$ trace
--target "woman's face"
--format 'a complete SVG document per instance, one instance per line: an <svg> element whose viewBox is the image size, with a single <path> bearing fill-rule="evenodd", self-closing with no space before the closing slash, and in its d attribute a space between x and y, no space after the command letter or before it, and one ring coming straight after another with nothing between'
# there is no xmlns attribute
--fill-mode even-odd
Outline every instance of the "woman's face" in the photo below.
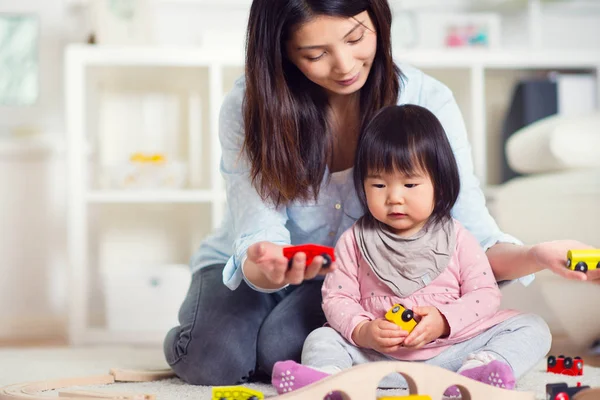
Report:
<svg viewBox="0 0 600 400"><path fill-rule="evenodd" d="M307 78L327 90L332 95L345 95L353 93L360 89L366 81L376 53L377 45L375 29L367 10L355 16L350 18L319 16L300 26L292 32L290 39L286 44L287 53L288 57Z"/></svg>

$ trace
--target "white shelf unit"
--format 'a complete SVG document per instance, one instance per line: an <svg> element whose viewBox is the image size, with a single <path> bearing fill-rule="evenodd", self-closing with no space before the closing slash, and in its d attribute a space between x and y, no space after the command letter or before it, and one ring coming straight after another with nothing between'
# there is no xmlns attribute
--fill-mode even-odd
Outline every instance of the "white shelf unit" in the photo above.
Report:
<svg viewBox="0 0 600 400"><path fill-rule="evenodd" d="M122 242L132 239L121 233L136 224L137 234L153 241L146 259L154 253L163 264L186 264L203 237L220 224L226 202L222 179L219 172L220 148L218 141L218 116L224 92L229 90L234 80L242 71L243 57L220 57L193 49L125 48L72 45L67 48L65 56L65 78L69 200L68 217L68 243L70 268L69 339L72 344L97 343L156 343L162 341L165 332L110 330L107 323L108 317L105 313L99 270L105 265L136 263L135 255L147 251L138 243L131 243L131 256ZM98 153L106 150L101 144L102 138L98 138L98 91L122 87L135 91L144 90L139 85L130 83L143 74L145 81L161 81L167 89L173 82L185 91L185 79L193 78L200 89L189 96L188 107L195 107L197 112L187 111L187 129L189 133L184 146L189 148L189 179L197 182L187 189L119 190L98 181ZM177 250L165 249L157 243L161 236L178 235L174 240ZM149 90L155 92L161 89L152 83ZM117 249L123 258L109 252ZM177 260L165 259L167 254ZM201 157L193 152L202 151Z"/></svg>
<svg viewBox="0 0 600 400"><path fill-rule="evenodd" d="M436 50L409 50L400 48L393 51L396 59L416 66L448 86L452 90L464 117L471 145L475 172L484 190L499 183L501 151L500 153L502 121L510 101L514 86L519 80L564 70L570 73L590 73L596 76L597 106L600 101L600 52L569 50L555 51L460 49Z"/></svg>
<svg viewBox="0 0 600 400"><path fill-rule="evenodd" d="M70 286L69 333L71 343L160 342L163 336L158 332L124 333L111 332L95 322L91 310L99 306L97 299L93 300L93 249L90 243L91 230L94 207L128 210L151 206L162 212L164 208L184 207L187 213L200 204L209 213L211 222L207 227L207 232L219 225L225 202L223 186L218 169L220 154L217 129L218 115L223 96L243 69L243 54L209 53L197 48L128 48L73 45L68 47L66 54L66 117L68 133L69 201L68 241L71 273ZM207 186L191 190L127 192L90 187L87 147L95 147L89 143L89 131L94 120L87 114L94 105L89 103L89 79L91 71L104 68L125 68L129 67L154 69L177 68L198 68L206 71L207 103L209 127L208 162L209 178ZM574 51L553 52L464 50L414 50L396 49L394 53L398 61L411 63L445 83L452 89L464 115L472 147L475 171L484 187L496 183L495 172L498 168L499 155L500 120L510 98L514 85L520 78L545 71L562 70L591 72L600 77L600 55ZM191 242L193 246L198 246L200 238L198 234Z"/></svg>

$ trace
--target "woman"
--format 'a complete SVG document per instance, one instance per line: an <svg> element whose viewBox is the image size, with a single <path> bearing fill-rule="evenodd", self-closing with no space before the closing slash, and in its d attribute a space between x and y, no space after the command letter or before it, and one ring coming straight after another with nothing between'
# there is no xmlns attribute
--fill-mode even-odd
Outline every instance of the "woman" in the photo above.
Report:
<svg viewBox="0 0 600 400"><path fill-rule="evenodd" d="M307 267L304 253L295 254L290 269L281 247L291 244L312 243L334 246L339 236L364 213L354 190L351 173L359 131L377 111L386 105L412 103L427 107L443 124L459 166L462 190L452 213L479 241L486 253L498 281L522 278L525 283L533 279L528 275L546 267L566 277L584 280L587 276L565 269L566 250L586 246L573 240L526 246L500 231L486 209L483 195L474 176L469 144L461 114L449 89L416 69L402 65L400 70L392 60L390 40L391 14L387 0L254 0L249 15L245 79L238 80L222 105L220 119L221 169L226 182L228 210L221 228L203 243L191 262L193 276L190 288L179 315L180 325L169 332L164 343L166 359L180 378L192 384L221 385L241 383L257 376L258 372L270 374L274 363L281 360L299 360L304 340L310 332L325 322L321 304L321 279L312 279L321 273L322 257L315 257ZM587 278L599 279L598 273Z"/></svg>

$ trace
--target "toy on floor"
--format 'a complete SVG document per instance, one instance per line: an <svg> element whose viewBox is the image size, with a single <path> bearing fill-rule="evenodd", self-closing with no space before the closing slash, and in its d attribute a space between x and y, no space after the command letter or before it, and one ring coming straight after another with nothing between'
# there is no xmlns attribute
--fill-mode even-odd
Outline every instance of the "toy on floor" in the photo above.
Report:
<svg viewBox="0 0 600 400"><path fill-rule="evenodd" d="M377 389L382 379L391 373L400 373L405 377L409 392L412 396L406 399L423 399L441 400L445 391L451 386L459 387L464 399L480 400L536 400L535 393L503 389L482 383L442 368L422 363L395 361L383 361L358 365L315 382L309 385L273 398L268 400L289 400L324 399L332 392L344 392L344 400L376 400ZM407 397L391 397L394 398L403 399ZM421 398L415 396L420 394Z"/></svg>
<svg viewBox="0 0 600 400"><path fill-rule="evenodd" d="M415 320L413 311L409 309L405 309L402 305L398 304L394 304L390 310L385 314L385 318L389 321L394 323L399 326L407 332L411 332L417 324Z"/></svg>
<svg viewBox="0 0 600 400"><path fill-rule="evenodd" d="M212 388L212 400L263 400L265 396L261 392L254 390L241 386L217 386Z"/></svg>
<svg viewBox="0 0 600 400"><path fill-rule="evenodd" d="M583 360L579 357L566 357L563 355L559 355L557 359L554 355L550 355L547 359L547 372L551 373L567 375L574 376L579 376L583 375L583 370L584 364Z"/></svg>
<svg viewBox="0 0 600 400"><path fill-rule="evenodd" d="M578 382L576 387L568 387L567 383L562 383L546 384L546 400L571 400L575 394L585 389L589 389L589 386L581 386L581 382Z"/></svg>
<svg viewBox="0 0 600 400"><path fill-rule="evenodd" d="M291 246L283 248L283 253L285 257L289 260L288 267L291 267L293 257L296 253L300 252L304 252L306 255L306 265L310 265L310 264L315 256L322 256L324 260L321 268L328 268L335 260L335 256L333 248L316 244L304 244L302 245Z"/></svg>
<svg viewBox="0 0 600 400"><path fill-rule="evenodd" d="M600 249L581 249L579 250L569 250L567 253L567 267L572 270L581 272L586 273L590 269L596 269L600 268Z"/></svg>
<svg viewBox="0 0 600 400"><path fill-rule="evenodd" d="M134 370L110 369L109 374L74 378L66 378L53 380L23 383L6 386L0 388L0 400L46 400L54 398L40 394L43 392L61 389L58 394L58 398L68 398L71 400L91 400L95 399L110 400L155 400L156 396L152 394L104 392L98 391L88 391L81 389L73 390L69 390L68 387L93 386L109 384L117 382L145 382L152 381L174 377L175 375L173 371L169 369L161 370Z"/></svg>

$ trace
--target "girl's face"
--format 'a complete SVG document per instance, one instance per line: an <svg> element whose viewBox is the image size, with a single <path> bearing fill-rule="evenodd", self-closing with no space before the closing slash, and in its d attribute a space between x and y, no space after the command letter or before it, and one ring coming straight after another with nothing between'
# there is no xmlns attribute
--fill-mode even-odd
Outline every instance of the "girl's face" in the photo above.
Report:
<svg viewBox="0 0 600 400"><path fill-rule="evenodd" d="M319 16L295 29L286 45L287 55L290 60L308 79L327 90L330 95L345 95L353 93L362 88L367 79L376 53L377 45L375 29L368 12L365 11L351 18Z"/></svg>
<svg viewBox="0 0 600 400"><path fill-rule="evenodd" d="M422 171L416 171L413 175L409 176L396 172L391 174L378 172L374 173L370 172L364 182L364 186L368 208L374 218L387 225L395 233L407 237L414 235L424 226L434 209L434 190L432 182L428 174Z"/></svg>

